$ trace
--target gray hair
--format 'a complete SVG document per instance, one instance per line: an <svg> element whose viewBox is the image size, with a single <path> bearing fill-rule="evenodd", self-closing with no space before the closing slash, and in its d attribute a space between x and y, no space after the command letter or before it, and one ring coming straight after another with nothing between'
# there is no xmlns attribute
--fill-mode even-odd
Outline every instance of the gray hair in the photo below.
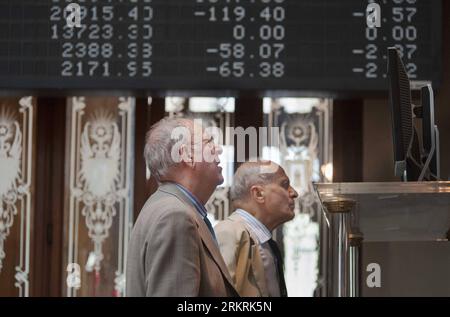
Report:
<svg viewBox="0 0 450 317"><path fill-rule="evenodd" d="M241 165L237 170L234 176L233 183L230 189L230 197L231 201L245 201L249 196L250 192L250 188L255 185L263 185L268 184L274 181L279 165L270 161L264 161L260 161L252 162L246 162Z"/></svg>
<svg viewBox="0 0 450 317"><path fill-rule="evenodd" d="M144 150L144 156L146 165L152 176L154 176L158 182L166 175L171 167L177 163L172 156L172 149L175 144L181 140L172 138L173 131L178 128L186 128L190 130L192 129L193 121L189 119L179 118L163 118L151 127L146 136L146 142Z"/></svg>

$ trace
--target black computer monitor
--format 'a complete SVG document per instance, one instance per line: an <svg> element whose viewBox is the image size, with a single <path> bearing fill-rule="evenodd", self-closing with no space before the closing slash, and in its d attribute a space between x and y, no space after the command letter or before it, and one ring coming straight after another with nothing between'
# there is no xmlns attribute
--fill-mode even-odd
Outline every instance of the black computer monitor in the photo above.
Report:
<svg viewBox="0 0 450 317"><path fill-rule="evenodd" d="M422 170L422 162L418 137L413 120L413 106L411 100L410 82L398 50L393 46L388 49L388 66L389 88L389 102L391 111L394 152L394 167L395 175L401 177L403 181L418 181Z"/></svg>
<svg viewBox="0 0 450 317"><path fill-rule="evenodd" d="M439 133L434 121L434 97L432 87L428 84L421 88L421 106L416 106L412 105L410 82L398 50L394 47L389 47L388 52L389 98L392 119L394 154L394 165L395 175L400 177L405 181L439 180L440 175L439 148ZM414 122L418 118L422 119L422 137L420 142Z"/></svg>
<svg viewBox="0 0 450 317"><path fill-rule="evenodd" d="M424 165L424 169L421 173L426 180L440 180L439 141L439 134L437 126L435 125L434 114L434 96L431 84L428 84L421 88L421 102L422 132L423 148L424 152L422 161Z"/></svg>

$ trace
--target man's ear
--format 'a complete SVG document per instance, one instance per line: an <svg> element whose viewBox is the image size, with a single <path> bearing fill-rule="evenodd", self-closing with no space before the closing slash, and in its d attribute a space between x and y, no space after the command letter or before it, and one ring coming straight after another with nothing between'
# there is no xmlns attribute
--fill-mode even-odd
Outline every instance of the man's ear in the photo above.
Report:
<svg viewBox="0 0 450 317"><path fill-rule="evenodd" d="M193 166L194 164L194 160L191 152L185 144L182 144L179 149L179 154L181 158L181 162L190 166Z"/></svg>
<svg viewBox="0 0 450 317"><path fill-rule="evenodd" d="M250 188L250 192L252 199L259 203L264 203L265 199L264 187L259 185L255 185Z"/></svg>

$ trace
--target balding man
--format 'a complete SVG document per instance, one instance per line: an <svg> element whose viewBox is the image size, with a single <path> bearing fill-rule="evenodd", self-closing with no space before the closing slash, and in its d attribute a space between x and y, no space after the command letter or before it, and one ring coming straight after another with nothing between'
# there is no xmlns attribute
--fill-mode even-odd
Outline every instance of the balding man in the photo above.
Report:
<svg viewBox="0 0 450 317"><path fill-rule="evenodd" d="M236 289L240 296L252 297L256 296L285 297L287 293L284 278L282 258L278 246L272 238L272 231L285 222L291 220L294 216L295 199L299 194L290 186L290 182L283 169L278 165L269 161L243 163L236 171L230 193L233 206L237 209L227 219L216 225L215 229L221 251L230 273Z"/></svg>
<svg viewBox="0 0 450 317"><path fill-rule="evenodd" d="M214 140L202 127L190 120L173 118L162 120L152 126L146 137L145 156L147 167L159 183L159 188L147 201L139 215L131 234L128 251L126 278L126 296L237 296L226 266L220 252L212 226L208 219L204 205L219 184L223 182L218 156L221 152L221 148L214 144Z"/></svg>

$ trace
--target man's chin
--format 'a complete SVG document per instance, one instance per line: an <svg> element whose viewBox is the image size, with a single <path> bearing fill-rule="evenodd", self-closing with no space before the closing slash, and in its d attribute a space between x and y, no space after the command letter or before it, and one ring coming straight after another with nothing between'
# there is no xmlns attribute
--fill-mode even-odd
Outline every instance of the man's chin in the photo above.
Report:
<svg viewBox="0 0 450 317"><path fill-rule="evenodd" d="M289 209L290 211L290 215L289 213L290 219L289 217L288 221L292 220L295 216L295 210L293 209Z"/></svg>

